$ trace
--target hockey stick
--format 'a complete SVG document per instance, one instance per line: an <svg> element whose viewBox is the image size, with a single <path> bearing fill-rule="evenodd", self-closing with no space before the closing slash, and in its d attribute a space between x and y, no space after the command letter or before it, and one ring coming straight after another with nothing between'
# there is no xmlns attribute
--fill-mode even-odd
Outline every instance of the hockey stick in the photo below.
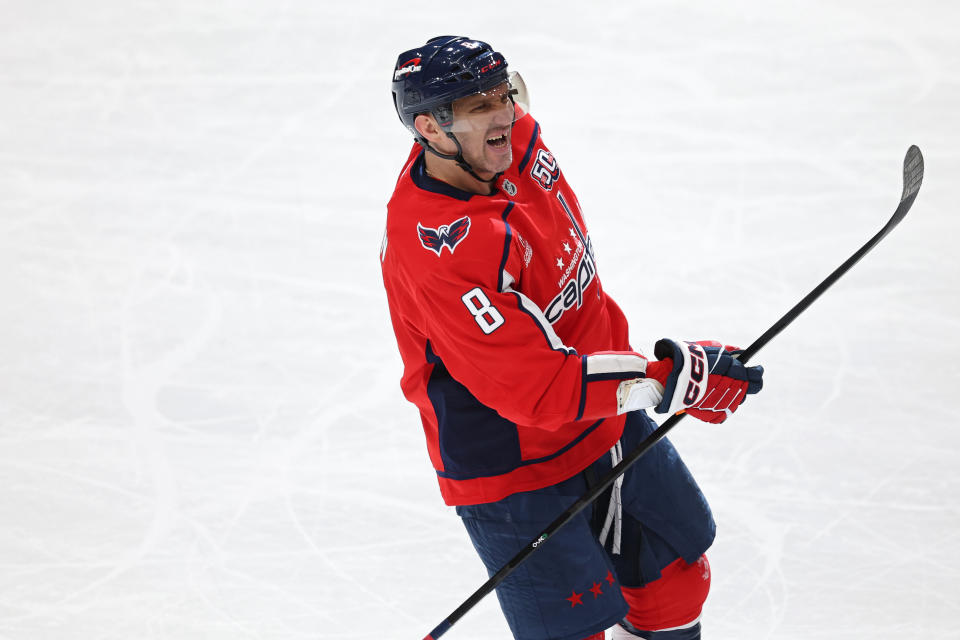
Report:
<svg viewBox="0 0 960 640"><path fill-rule="evenodd" d="M456 622L503 581L530 555L544 542L604 492L625 471L664 437L686 414L679 413L669 418L634 450L602 477L597 484L562 513L538 536L530 542L444 620L426 636L423 640L437 640ZM899 205L890 219L882 229L748 347L737 355L739 360L745 363L793 321L869 252L902 221L912 206L922 182L924 167L922 154L917 146L911 146L905 156L903 170L903 189Z"/></svg>

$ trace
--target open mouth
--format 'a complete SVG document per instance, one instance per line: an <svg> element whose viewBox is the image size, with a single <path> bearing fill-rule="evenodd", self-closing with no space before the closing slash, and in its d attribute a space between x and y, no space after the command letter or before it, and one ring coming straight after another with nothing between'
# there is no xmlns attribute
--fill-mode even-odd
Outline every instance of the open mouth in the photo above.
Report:
<svg viewBox="0 0 960 640"><path fill-rule="evenodd" d="M486 141L487 145L488 145L496 149L502 149L509 144L509 139L506 130L503 134L497 137L488 138Z"/></svg>

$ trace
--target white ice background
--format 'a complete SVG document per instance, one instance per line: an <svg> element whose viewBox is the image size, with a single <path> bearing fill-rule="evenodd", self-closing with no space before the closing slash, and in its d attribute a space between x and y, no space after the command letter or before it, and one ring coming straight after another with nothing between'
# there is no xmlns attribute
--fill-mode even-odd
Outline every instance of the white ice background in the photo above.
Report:
<svg viewBox="0 0 960 640"><path fill-rule="evenodd" d="M704 614L705 638L960 638L960 486L958 180L960 173L960 8L946 1L485 3L2 0L0 4L0 639L421 639L487 577L456 515L440 499L416 412L398 390L401 366L387 315L378 259L386 203L410 142L392 110L388 84L397 53L435 35L458 32L491 41L525 75L543 132L586 211L603 283L631 319L633 344L647 351L663 336L749 343L883 225L900 197L902 156L912 143L926 154L926 180L911 214L882 244L754 360L766 366L765 389L722 427L686 420L672 436L711 501L720 530L711 554L715 580ZM491 596L446 634L452 640L506 638L506 626Z"/></svg>

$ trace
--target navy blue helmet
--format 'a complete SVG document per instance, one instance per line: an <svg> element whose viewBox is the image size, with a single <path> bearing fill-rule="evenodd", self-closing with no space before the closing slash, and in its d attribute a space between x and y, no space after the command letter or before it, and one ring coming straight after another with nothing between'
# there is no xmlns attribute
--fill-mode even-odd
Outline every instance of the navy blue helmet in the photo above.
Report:
<svg viewBox="0 0 960 640"><path fill-rule="evenodd" d="M395 108L400 119L422 145L429 149L427 142L415 129L414 120L418 114L431 113L441 127L447 130L452 123L452 102L457 99L489 90L508 80L507 63L503 55L495 51L488 43L459 36L440 36L429 39L424 45L399 54L394 71L392 89Z"/></svg>

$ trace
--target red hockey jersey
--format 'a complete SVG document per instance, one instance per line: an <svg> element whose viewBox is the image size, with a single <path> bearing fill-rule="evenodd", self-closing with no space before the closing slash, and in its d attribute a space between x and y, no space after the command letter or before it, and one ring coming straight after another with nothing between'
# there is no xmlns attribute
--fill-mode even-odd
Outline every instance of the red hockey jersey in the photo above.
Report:
<svg viewBox="0 0 960 640"><path fill-rule="evenodd" d="M393 325L404 366L401 386L405 396L419 408L430 456L446 504L457 505L497 501L513 493L550 486L586 468L621 437L625 411L655 404L657 397L638 404L635 386L645 374L646 358L630 350L627 323L621 310L602 289L592 246L577 199L540 136L539 125L528 114L515 123L512 135L513 164L496 182L497 191L489 196L467 193L426 175L423 149L414 145L388 205L386 230L381 251L382 271Z"/></svg>

